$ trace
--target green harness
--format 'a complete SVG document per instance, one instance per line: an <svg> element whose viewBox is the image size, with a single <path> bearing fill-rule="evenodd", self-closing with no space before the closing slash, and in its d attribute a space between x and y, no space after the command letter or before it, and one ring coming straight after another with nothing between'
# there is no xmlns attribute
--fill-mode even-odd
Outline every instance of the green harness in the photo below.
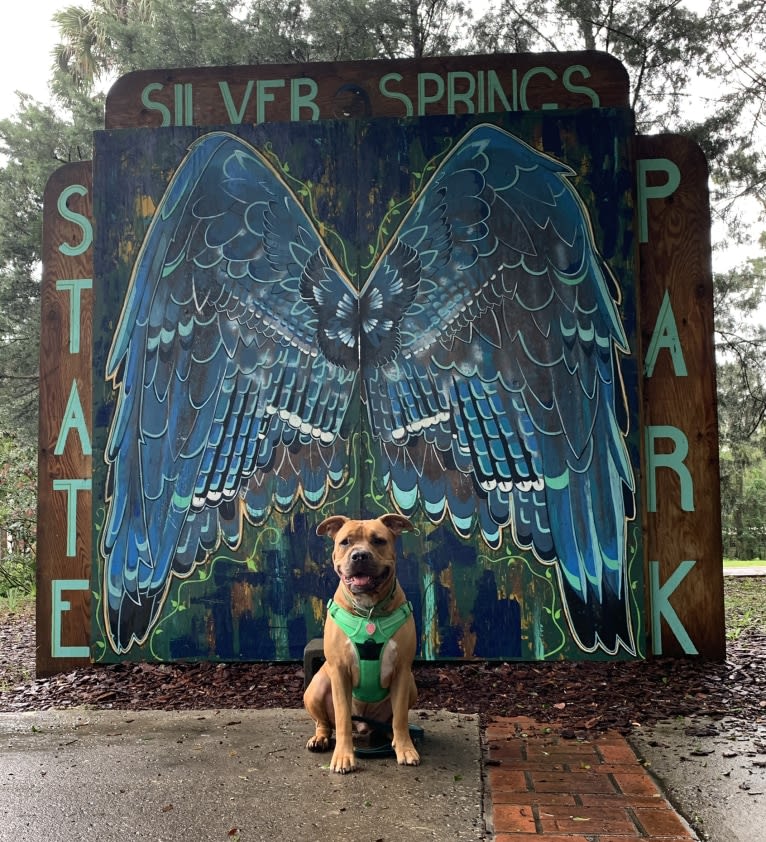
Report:
<svg viewBox="0 0 766 842"><path fill-rule="evenodd" d="M384 647L394 634L412 614L412 605L407 601L389 615L361 617L351 613L330 599L328 603L328 612L332 619L356 646L359 660L360 676L359 684L352 691L353 697L359 701L367 703L383 701L390 691L381 685L381 658Z"/></svg>

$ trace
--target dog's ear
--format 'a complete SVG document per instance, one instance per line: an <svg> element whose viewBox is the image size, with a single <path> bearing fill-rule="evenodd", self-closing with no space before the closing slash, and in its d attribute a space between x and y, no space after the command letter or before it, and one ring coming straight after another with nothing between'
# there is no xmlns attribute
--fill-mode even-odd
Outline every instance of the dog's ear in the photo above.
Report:
<svg viewBox="0 0 766 842"><path fill-rule="evenodd" d="M405 517L399 514L386 514L378 518L396 537L405 531L414 531L415 528L411 522Z"/></svg>
<svg viewBox="0 0 766 842"><path fill-rule="evenodd" d="M349 519L349 518L339 515L329 517L324 520L317 526L316 531L319 536L328 535L332 540L344 523L346 523Z"/></svg>

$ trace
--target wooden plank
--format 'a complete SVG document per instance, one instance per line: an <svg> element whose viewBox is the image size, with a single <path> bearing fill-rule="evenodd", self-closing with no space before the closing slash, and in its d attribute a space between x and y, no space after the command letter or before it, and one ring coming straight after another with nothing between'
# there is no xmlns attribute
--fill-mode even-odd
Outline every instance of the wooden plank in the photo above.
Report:
<svg viewBox="0 0 766 842"><path fill-rule="evenodd" d="M371 61L191 68L139 71L124 75L111 87L106 100L105 121L106 129L178 125L224 125L295 120L319 120L381 116L404 117L428 115L630 106L627 70L613 57L595 50L570 53L502 54Z"/></svg>
<svg viewBox="0 0 766 842"><path fill-rule="evenodd" d="M91 387L90 364L92 337L90 313L92 308L92 248L89 244L88 222L92 216L90 161L63 166L50 177L44 197L42 311L41 315L38 527L37 538L37 676L45 676L88 663L87 649L90 621L91 496L87 489L91 475L90 436Z"/></svg>
<svg viewBox="0 0 766 842"><path fill-rule="evenodd" d="M655 579L655 598L652 609L656 624L662 608L661 640L654 633L651 647L657 655L694 654L675 628L674 612L697 652L715 660L725 658L725 643L716 396L708 170L702 150L688 138L672 135L638 137L639 179L639 232L644 234L640 247L641 317L645 364L643 401L646 450L648 594L652 595L651 583ZM665 592L657 594L657 583Z"/></svg>

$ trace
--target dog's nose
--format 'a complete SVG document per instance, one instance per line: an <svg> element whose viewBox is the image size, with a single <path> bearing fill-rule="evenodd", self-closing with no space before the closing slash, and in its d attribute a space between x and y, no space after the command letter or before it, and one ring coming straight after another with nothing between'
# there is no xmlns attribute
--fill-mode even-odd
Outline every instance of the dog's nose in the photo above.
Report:
<svg viewBox="0 0 766 842"><path fill-rule="evenodd" d="M357 549L352 552L350 557L351 561L356 562L362 562L367 561L370 557L370 552L363 550Z"/></svg>

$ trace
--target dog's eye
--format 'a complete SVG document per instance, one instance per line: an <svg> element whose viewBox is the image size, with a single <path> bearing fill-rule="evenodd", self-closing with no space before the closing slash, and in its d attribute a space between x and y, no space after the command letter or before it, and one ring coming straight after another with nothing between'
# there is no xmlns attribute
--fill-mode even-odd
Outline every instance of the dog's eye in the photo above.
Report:
<svg viewBox="0 0 766 842"><path fill-rule="evenodd" d="M349 544L350 542L349 538L344 538L339 542L341 546L345 546Z"/></svg>
<svg viewBox="0 0 766 842"><path fill-rule="evenodd" d="M379 536L374 536L371 542L375 545L384 545L387 543L386 539Z"/></svg>

